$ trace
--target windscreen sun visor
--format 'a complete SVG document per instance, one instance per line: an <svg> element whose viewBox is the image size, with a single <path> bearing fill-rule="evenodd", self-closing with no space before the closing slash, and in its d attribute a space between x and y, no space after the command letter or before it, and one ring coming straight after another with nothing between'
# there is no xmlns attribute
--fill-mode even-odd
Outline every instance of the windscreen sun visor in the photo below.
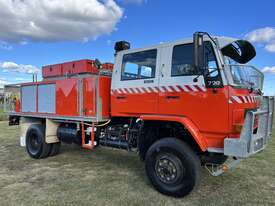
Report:
<svg viewBox="0 0 275 206"><path fill-rule="evenodd" d="M248 62L256 56L256 52L254 46L249 42L245 40L238 40L231 42L231 43L224 46L221 50L223 54L224 55L229 57L235 61L241 64L244 64Z"/></svg>

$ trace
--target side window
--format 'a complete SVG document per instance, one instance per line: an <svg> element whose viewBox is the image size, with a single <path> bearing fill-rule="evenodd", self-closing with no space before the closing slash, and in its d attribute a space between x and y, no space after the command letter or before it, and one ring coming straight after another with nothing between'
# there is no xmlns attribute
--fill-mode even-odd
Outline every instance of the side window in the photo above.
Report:
<svg viewBox="0 0 275 206"><path fill-rule="evenodd" d="M157 51L155 48L154 50L150 50L139 52L134 53L126 54L123 56L122 65L121 80L131 80L140 79L153 78L155 77L156 67Z"/></svg>
<svg viewBox="0 0 275 206"><path fill-rule="evenodd" d="M194 75L198 74L198 73L193 65L193 44L184 44L182 45L178 45L174 46L173 50L172 59L172 63L171 76L177 76Z"/></svg>
<svg viewBox="0 0 275 206"><path fill-rule="evenodd" d="M205 61L206 69L210 70L209 71L210 78L211 77L217 77L219 74L219 70L217 69L218 67L214 51L212 46L210 42L205 42L205 47L204 51L205 55Z"/></svg>
<svg viewBox="0 0 275 206"><path fill-rule="evenodd" d="M205 53L205 69L209 70L208 71L208 75L205 78L205 82L207 87L210 88L219 88L223 87L222 80L220 73L220 71L218 68L217 60L216 57L212 44L209 42L205 42L204 55Z"/></svg>

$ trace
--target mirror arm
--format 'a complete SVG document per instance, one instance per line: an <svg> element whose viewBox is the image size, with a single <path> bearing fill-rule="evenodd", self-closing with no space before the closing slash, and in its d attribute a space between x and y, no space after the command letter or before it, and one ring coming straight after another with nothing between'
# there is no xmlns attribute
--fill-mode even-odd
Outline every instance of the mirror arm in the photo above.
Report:
<svg viewBox="0 0 275 206"><path fill-rule="evenodd" d="M101 69L102 65L102 64L96 57L94 64L95 62L95 66L99 69Z"/></svg>

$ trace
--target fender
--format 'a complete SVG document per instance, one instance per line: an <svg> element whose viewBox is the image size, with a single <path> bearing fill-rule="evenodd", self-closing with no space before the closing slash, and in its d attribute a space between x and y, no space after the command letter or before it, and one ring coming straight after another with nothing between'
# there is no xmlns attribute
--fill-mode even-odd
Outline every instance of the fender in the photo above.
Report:
<svg viewBox="0 0 275 206"><path fill-rule="evenodd" d="M207 145L205 140L203 136L200 132L196 125L189 119L187 117L183 117L167 115L144 115L140 116L140 119L146 121L146 120L157 121L163 121L178 122L182 124L190 133L193 137L199 146L202 151L206 151L207 149Z"/></svg>

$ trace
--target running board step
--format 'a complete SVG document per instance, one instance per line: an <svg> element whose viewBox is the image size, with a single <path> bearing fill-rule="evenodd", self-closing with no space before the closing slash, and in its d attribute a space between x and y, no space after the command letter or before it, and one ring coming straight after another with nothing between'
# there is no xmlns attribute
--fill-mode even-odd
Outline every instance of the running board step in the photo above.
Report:
<svg viewBox="0 0 275 206"><path fill-rule="evenodd" d="M100 138L99 144L102 146L110 147L120 149L129 150L129 145L127 141L117 140L101 139Z"/></svg>

